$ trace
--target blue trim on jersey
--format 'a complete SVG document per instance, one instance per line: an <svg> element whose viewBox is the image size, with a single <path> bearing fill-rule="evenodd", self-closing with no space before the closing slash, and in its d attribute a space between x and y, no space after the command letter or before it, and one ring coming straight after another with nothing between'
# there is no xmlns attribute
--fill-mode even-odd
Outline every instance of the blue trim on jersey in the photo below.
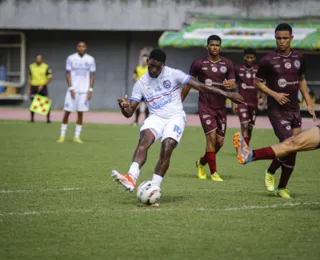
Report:
<svg viewBox="0 0 320 260"><path fill-rule="evenodd" d="M174 86L172 90L159 94L149 97L145 100L149 101L151 99L152 99L165 95L172 93L176 88L179 88L179 85L175 85L177 86Z"/></svg>
<svg viewBox="0 0 320 260"><path fill-rule="evenodd" d="M142 101L137 98L131 97L130 100L133 100L138 102L139 103Z"/></svg>
<svg viewBox="0 0 320 260"><path fill-rule="evenodd" d="M187 84L189 81L191 77L189 74L186 80L185 80L183 84Z"/></svg>

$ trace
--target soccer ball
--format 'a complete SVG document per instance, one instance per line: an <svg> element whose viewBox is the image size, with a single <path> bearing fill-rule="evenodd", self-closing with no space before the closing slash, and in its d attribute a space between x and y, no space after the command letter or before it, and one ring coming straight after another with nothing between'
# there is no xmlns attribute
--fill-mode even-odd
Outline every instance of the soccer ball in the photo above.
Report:
<svg viewBox="0 0 320 260"><path fill-rule="evenodd" d="M140 202L141 202L144 204L150 205L154 204L159 201L159 200L161 196L161 190L159 186L155 184L151 181L144 181L139 185L137 193L137 196Z"/></svg>

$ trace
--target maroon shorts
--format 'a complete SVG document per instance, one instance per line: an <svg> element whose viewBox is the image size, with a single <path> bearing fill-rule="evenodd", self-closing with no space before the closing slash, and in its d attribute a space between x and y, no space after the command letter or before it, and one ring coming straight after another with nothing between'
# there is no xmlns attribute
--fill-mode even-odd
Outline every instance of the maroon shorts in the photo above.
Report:
<svg viewBox="0 0 320 260"><path fill-rule="evenodd" d="M237 107L237 113L241 124L249 124L249 126L254 126L255 124L257 113L257 107L253 105L239 104Z"/></svg>
<svg viewBox="0 0 320 260"><path fill-rule="evenodd" d="M273 129L280 142L281 142L293 136L293 129L300 129L301 127L302 121L300 113L300 111L291 112L287 111L275 110L268 110L268 113L269 119L273 127Z"/></svg>
<svg viewBox="0 0 320 260"><path fill-rule="evenodd" d="M221 137L225 137L227 122L226 123L227 113L226 108L218 109L213 109L201 104L199 104L199 115L200 119L205 135L207 135L216 130L217 134Z"/></svg>

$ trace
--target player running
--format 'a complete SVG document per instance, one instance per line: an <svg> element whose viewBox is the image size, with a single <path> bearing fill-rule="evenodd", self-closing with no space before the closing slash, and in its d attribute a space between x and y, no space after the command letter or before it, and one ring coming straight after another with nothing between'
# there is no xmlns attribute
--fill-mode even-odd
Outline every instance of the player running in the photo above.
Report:
<svg viewBox="0 0 320 260"><path fill-rule="evenodd" d="M145 73L141 79L134 85L131 98L129 103L127 103L127 97L117 99L123 115L128 118L132 116L137 108L142 98L146 100L150 112L150 116L145 120L140 130L140 137L137 148L134 153L132 163L127 174L123 175L114 170L112 171L111 176L129 191L133 191L136 187L136 183L140 174L140 170L146 161L148 148L158 139L161 138L161 148L159 160L155 168L152 180L154 183L160 186L164 176L168 169L172 153L181 139L185 127L186 119L186 115L183 109L179 88L184 84L199 91L204 91L208 93L221 95L230 99L237 103L242 103L243 99L240 94L227 92L217 88L207 86L197 81L190 76L181 71L165 66L166 55L161 49L154 49L150 54L148 64L148 73Z"/></svg>
<svg viewBox="0 0 320 260"><path fill-rule="evenodd" d="M299 134L301 131L301 120L300 109L298 101L298 91L300 90L306 102L308 110L315 120L315 115L310 98L305 77L306 68L304 59L301 53L291 49L290 44L293 38L291 25L284 23L277 25L275 32L275 36L278 49L269 53L262 58L254 83L256 88L268 95L268 116L276 135L281 142ZM277 169L281 166L282 172L278 187L276 194L281 197L289 198L290 196L286 188L289 179L293 171L295 165L296 153L293 152L281 158L275 158L265 173L265 186L268 191L274 191L274 175ZM266 85L262 82L266 80Z"/></svg>
<svg viewBox="0 0 320 260"><path fill-rule="evenodd" d="M320 124L303 132L292 138L288 139L283 142L279 144L267 147L254 150L249 147L246 143L243 136L239 132L235 133L234 138L234 143L238 148L238 160L240 164L246 164L254 161L272 159L279 158L283 158L290 155L298 152L315 150L316 149L320 149ZM291 198L288 192L282 194L277 192L276 196L287 198Z"/></svg>
<svg viewBox="0 0 320 260"><path fill-rule="evenodd" d="M65 139L65 136L68 124L68 119L71 112L77 111L77 119L75 133L73 141L77 143L84 143L80 138L80 134L82 129L83 119L83 113L89 110L89 101L92 96L94 80L96 68L95 59L91 56L86 53L87 47L85 42L79 42L77 46L77 53L71 55L67 58L66 63L66 77L68 88L65 99L64 108L65 111L61 127L60 134L59 143L63 143Z"/></svg>
<svg viewBox="0 0 320 260"><path fill-rule="evenodd" d="M209 164L212 182L223 181L216 169L216 155L223 145L226 131L226 120L227 116L226 105L226 97L221 95L213 95L206 92L199 92L199 98L198 105L199 115L206 138L206 154L196 162L196 164L198 171L198 179L207 179L205 164ZM233 89L235 88L235 77L233 63L229 60L220 56L221 46L221 38L216 35L211 35L207 40L207 44L208 56L195 60L192 64L190 70L190 75L198 78L198 80L206 85L210 88L218 88L222 90ZM184 86L181 94L182 102L190 91L190 86Z"/></svg>
<svg viewBox="0 0 320 260"><path fill-rule="evenodd" d="M237 90L244 98L245 104L238 104L232 103L232 108L234 113L238 115L240 121L241 127L241 131L245 141L248 145L252 137L252 133L255 122L258 109L258 105L262 105L264 101L263 93L258 96L257 90L254 86L254 81L255 75L258 69L258 66L254 64L256 57L256 50L252 48L244 49L244 54L243 58L244 62L242 65L235 67L235 74L238 87Z"/></svg>

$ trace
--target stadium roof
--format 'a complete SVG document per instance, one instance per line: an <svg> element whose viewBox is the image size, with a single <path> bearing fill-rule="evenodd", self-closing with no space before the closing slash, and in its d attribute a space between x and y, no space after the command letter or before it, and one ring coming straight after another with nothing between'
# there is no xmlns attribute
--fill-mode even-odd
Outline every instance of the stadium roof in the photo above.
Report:
<svg viewBox="0 0 320 260"><path fill-rule="evenodd" d="M206 46L206 39L212 34L218 34L222 39L222 47L228 49L240 49L249 47L253 47L257 49L268 49L277 47L274 37L274 30L277 25L282 22L288 22L293 28L293 32L294 38L292 42L292 48L301 49L311 51L320 51L320 17L281 18L257 18L229 17L224 17L206 14L198 14L192 16L187 23L185 23L182 30L178 31L167 31L163 33L159 40L159 47L187 48L194 47L202 47Z"/></svg>

